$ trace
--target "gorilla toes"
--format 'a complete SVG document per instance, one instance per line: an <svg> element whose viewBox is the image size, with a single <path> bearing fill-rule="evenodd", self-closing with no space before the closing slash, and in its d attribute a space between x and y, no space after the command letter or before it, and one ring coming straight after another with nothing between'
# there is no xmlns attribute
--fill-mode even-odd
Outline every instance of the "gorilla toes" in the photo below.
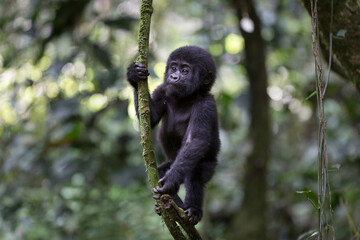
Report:
<svg viewBox="0 0 360 240"><path fill-rule="evenodd" d="M194 225L195 225L201 220L202 216L202 212L201 210L196 208L190 207L185 210L185 212L187 215L190 223Z"/></svg>
<svg viewBox="0 0 360 240"><path fill-rule="evenodd" d="M155 203L155 208L154 208L156 215L157 213L160 217L161 215L160 208L157 203L156 201Z"/></svg>

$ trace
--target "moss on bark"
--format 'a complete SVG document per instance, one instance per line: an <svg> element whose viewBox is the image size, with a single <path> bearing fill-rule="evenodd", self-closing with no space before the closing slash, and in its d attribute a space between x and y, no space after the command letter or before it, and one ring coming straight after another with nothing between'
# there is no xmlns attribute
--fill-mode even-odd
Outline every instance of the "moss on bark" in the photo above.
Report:
<svg viewBox="0 0 360 240"><path fill-rule="evenodd" d="M339 1L333 0L333 15L332 28L331 25L331 0L317 2L318 10L320 40L326 48L322 49L328 52L330 47L330 40L329 36L331 31L333 36L332 45L333 60L335 60L335 64L338 64L345 74L345 78L352 81L359 92L360 92L360 0L343 0ZM309 0L301 0L310 14L311 9Z"/></svg>

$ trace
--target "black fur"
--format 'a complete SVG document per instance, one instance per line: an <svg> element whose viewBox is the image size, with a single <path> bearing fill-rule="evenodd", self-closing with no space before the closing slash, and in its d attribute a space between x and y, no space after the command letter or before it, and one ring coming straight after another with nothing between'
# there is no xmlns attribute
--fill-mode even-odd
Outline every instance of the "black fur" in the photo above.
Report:
<svg viewBox="0 0 360 240"><path fill-rule="evenodd" d="M188 215L191 223L196 224L201 220L202 214L203 193L205 185L213 176L217 162L217 156L220 146L218 123L216 104L214 98L209 92L215 80L216 74L215 64L211 55L201 48L194 46L186 46L178 49L171 53L167 62L164 83L159 86L150 97L151 123L152 127L156 126L161 119L162 121L158 137L161 144L163 153L167 159L158 168L160 178L159 183L163 186L154 188L154 192L160 194L154 198L164 194L170 194L178 205L183 208ZM137 111L137 82L142 79L146 79L149 74L146 68L141 63L134 63L128 67L128 80L135 90L135 103ZM181 183L185 183L186 193L184 203L177 194Z"/></svg>

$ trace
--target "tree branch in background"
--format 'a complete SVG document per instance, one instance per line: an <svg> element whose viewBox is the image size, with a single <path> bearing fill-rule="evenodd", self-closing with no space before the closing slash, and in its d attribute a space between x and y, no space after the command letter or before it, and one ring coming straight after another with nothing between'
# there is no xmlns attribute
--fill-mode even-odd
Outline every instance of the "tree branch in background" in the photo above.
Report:
<svg viewBox="0 0 360 240"><path fill-rule="evenodd" d="M241 206L233 222L233 239L243 239L262 240L266 239L267 227L266 216L267 206L266 202L267 180L267 166L270 155L270 128L269 101L267 93L267 73L265 61L265 44L261 35L260 20L257 14L252 0L232 0L233 4L240 22L240 30L245 42L245 62L248 78L250 85L250 115L251 119L249 133L249 139L252 145L252 150L246 160L246 172L244 182L244 198Z"/></svg>
<svg viewBox="0 0 360 240"><path fill-rule="evenodd" d="M317 96L317 100L319 115L319 127L318 150L318 198L319 218L318 216L319 224L319 240L328 239L330 229L328 223L326 213L326 209L325 205L328 179L327 175L328 173L328 163L326 143L326 123L324 115L323 96L323 88L322 75L323 71L322 66L320 59L320 53L318 25L318 21L319 17L317 8L318 4L318 0L310 0L311 8L312 30L312 49L315 60L315 79Z"/></svg>

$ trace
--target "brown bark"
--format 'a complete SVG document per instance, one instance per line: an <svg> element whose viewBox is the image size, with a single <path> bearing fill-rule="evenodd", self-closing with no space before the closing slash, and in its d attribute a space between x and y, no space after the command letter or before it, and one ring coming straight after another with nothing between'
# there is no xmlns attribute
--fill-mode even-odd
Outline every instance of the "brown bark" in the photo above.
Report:
<svg viewBox="0 0 360 240"><path fill-rule="evenodd" d="M254 23L254 27L253 31L245 31L240 25L240 29L245 41L245 59L247 72L250 85L250 114L251 118L249 138L252 144L252 151L246 161L246 172L244 182L244 198L241 206L235 218L233 228L233 239L243 239L262 240L266 239L266 208L267 210L266 198L267 182L266 184L267 168L267 163L269 158L270 140L270 128L269 101L266 90L267 88L267 74L265 60L265 44L261 36L260 20L256 13L254 5L251 0L232 0L240 21L245 18L249 18Z"/></svg>
<svg viewBox="0 0 360 240"><path fill-rule="evenodd" d="M333 58L332 69L338 72L346 78L352 81L355 85L356 89L360 92L360 14L360 2L357 0L333 0L333 16L332 27L331 24L331 0L326 1L318 1L317 6L318 18L319 24L318 22L321 43L324 47L323 51L328 54L330 46L330 31L333 35L332 42L332 50ZM310 14L311 14L310 0L302 0L303 4ZM338 66L342 70L335 70Z"/></svg>

